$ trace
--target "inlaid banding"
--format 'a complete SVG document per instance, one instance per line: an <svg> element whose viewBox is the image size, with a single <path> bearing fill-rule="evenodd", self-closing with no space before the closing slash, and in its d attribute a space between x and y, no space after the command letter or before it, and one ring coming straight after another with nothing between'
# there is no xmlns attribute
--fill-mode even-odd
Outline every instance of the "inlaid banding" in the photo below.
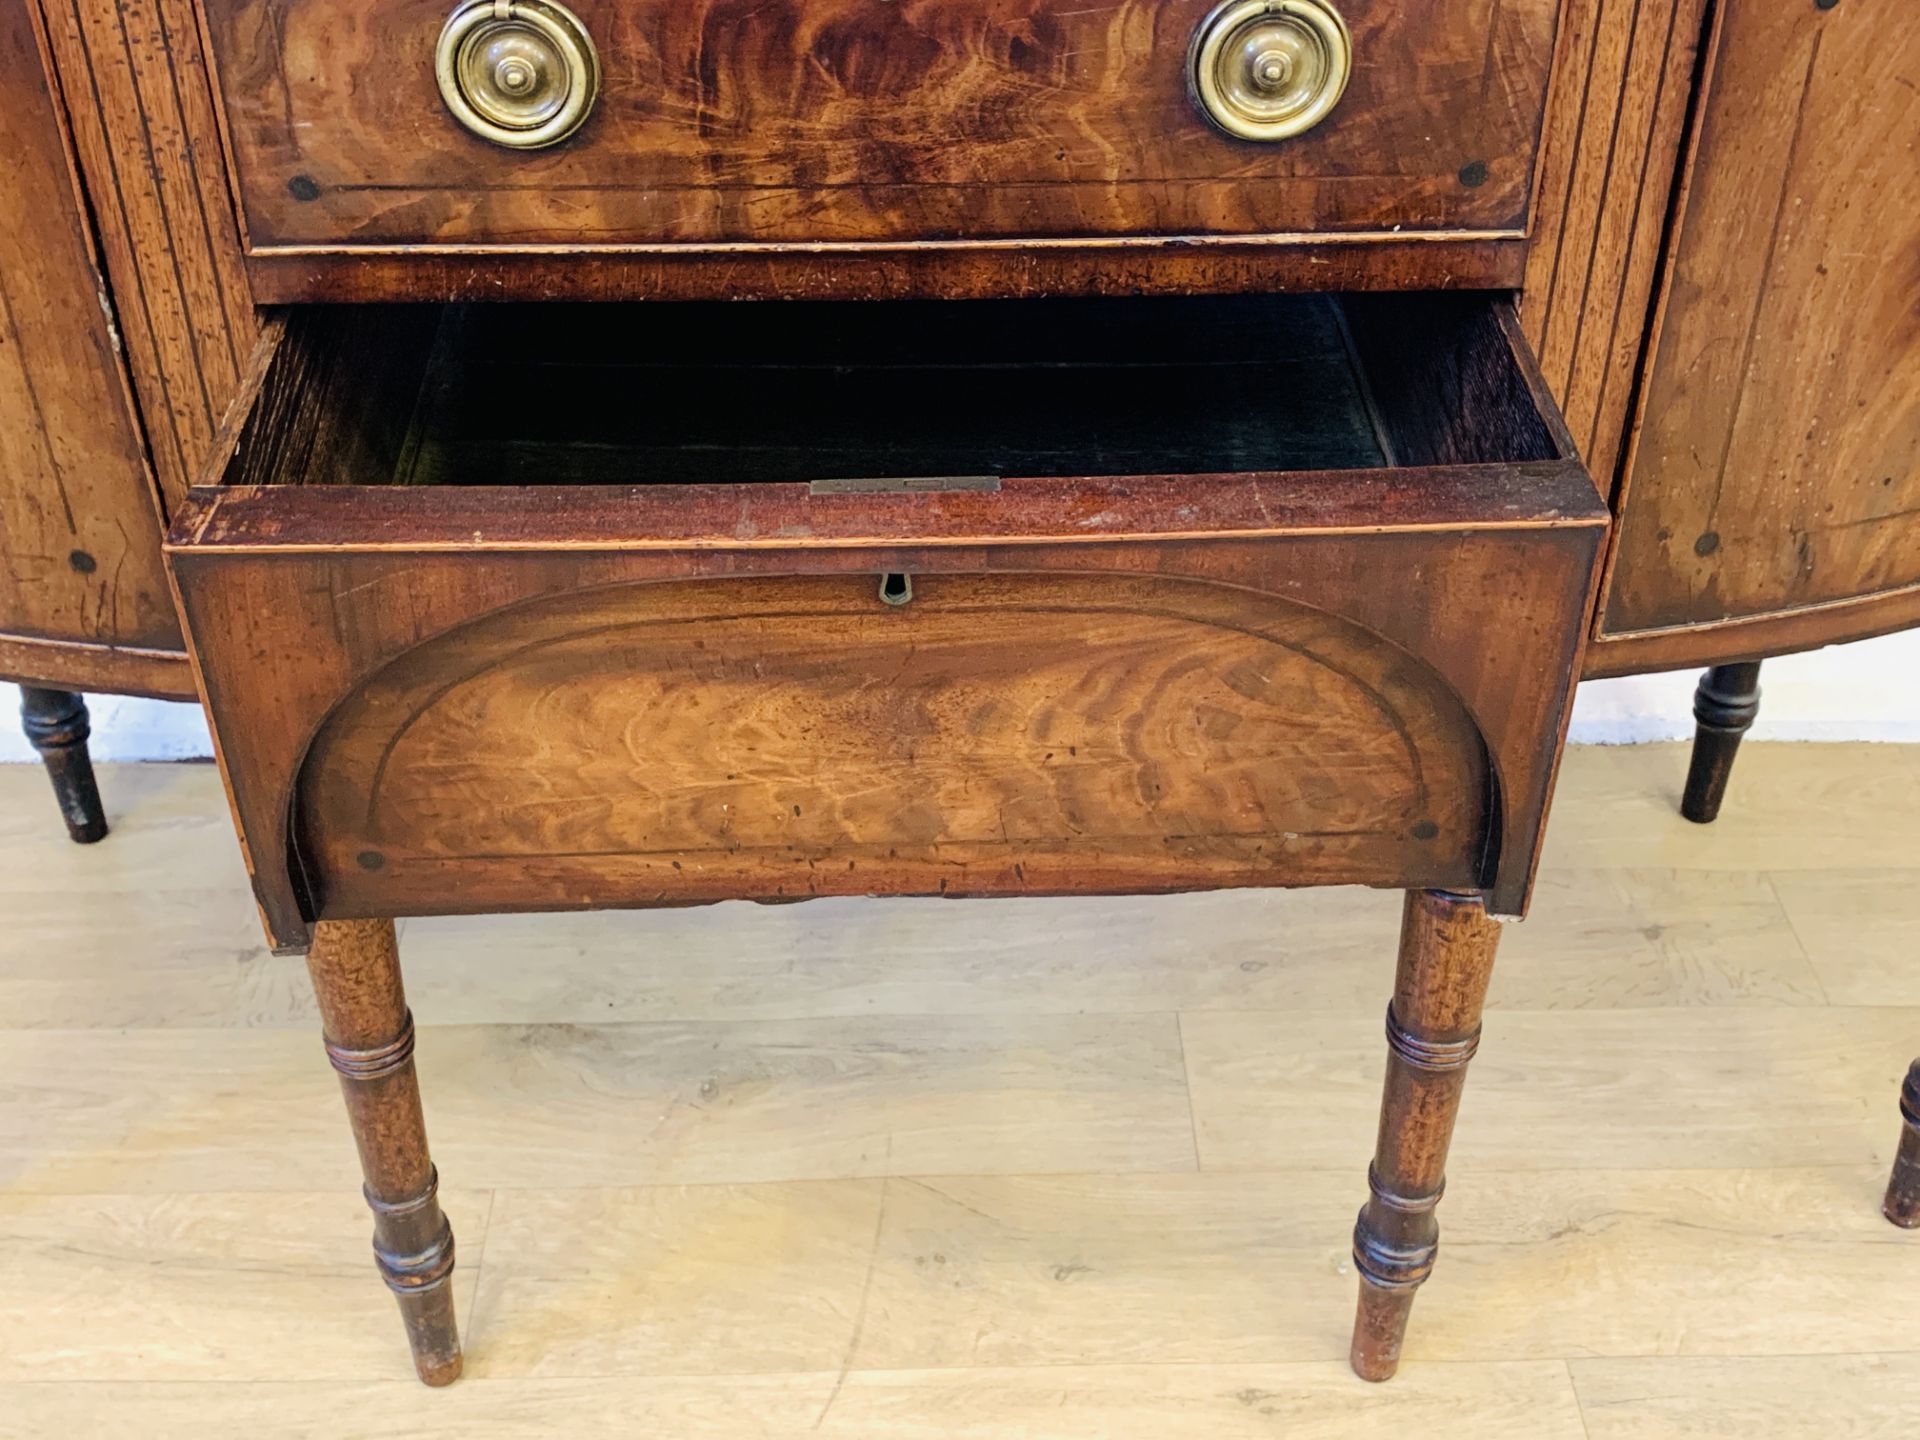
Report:
<svg viewBox="0 0 1920 1440"><path fill-rule="evenodd" d="M1390 1003L1386 1016L1386 1035L1392 1053L1411 1066L1424 1070L1442 1072L1465 1068L1474 1056L1480 1040L1480 1031L1478 1027L1467 1037L1454 1041L1432 1041L1416 1035L1402 1026Z"/></svg>
<svg viewBox="0 0 1920 1440"><path fill-rule="evenodd" d="M409 1010L404 1016L399 1034L392 1041L380 1046L362 1049L341 1046L329 1040L324 1043L332 1067L344 1078L365 1081L378 1079L397 1073L411 1064L415 1048L415 1029L412 1016Z"/></svg>

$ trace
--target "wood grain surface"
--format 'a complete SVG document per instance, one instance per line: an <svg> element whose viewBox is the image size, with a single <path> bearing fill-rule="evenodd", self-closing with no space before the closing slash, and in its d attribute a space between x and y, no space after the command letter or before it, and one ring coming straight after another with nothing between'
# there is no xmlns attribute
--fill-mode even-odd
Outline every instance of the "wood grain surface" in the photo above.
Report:
<svg viewBox="0 0 1920 1440"><path fill-rule="evenodd" d="M212 440L257 332L195 12L190 0L37 0L65 102L136 390L153 466L169 508L183 493Z"/></svg>
<svg viewBox="0 0 1920 1440"><path fill-rule="evenodd" d="M0 229L0 674L14 679L70 682L71 644L95 658L88 678L107 682L103 688L140 688L154 668L184 671L179 659L159 659L153 652L180 652L182 643L159 555L160 518L144 459L142 440L55 93L47 78L29 0L0 0L0 210L7 217ZM153 656L143 668L138 656L121 666L123 648Z"/></svg>
<svg viewBox="0 0 1920 1440"><path fill-rule="evenodd" d="M1920 1357L1898 1351L1839 1356L1701 1359L1662 1357L1600 1361L1574 1360L1570 1367L1592 1440L1738 1440L1761 1433L1775 1440L1823 1440L1836 1432L1879 1440L1895 1440L1920 1426Z"/></svg>
<svg viewBox="0 0 1920 1440"><path fill-rule="evenodd" d="M1886 904L1887 887L1903 884L1899 869L1866 867L1853 871L1800 873L1779 877L1774 888L1813 966L1823 992L1836 1004L1920 1003L1920 976L1911 962L1911 923L1900 908Z"/></svg>
<svg viewBox="0 0 1920 1440"><path fill-rule="evenodd" d="M1759 617L1782 617L1772 641L1779 648L1817 644L1913 620L1920 572L1920 324L1920 99L1912 79L1920 59L1920 32L1873 5L1721 6L1646 384L1646 401L1623 481L1620 532L1601 619L1601 665L1629 664L1642 633L1657 664L1767 652ZM1693 644L1667 633L1706 626Z"/></svg>
<svg viewBox="0 0 1920 1440"><path fill-rule="evenodd" d="M1496 1440L1584 1440L1577 1406L1561 1365L1552 1363L1427 1367L1419 1385L1360 1401L1343 1363L1065 1367L1049 1371L1006 1369L729 1376L723 1386L704 1378L626 1377L587 1383L558 1379L462 1385L433 1407L393 1384L254 1386L94 1382L83 1386L17 1387L22 1436L99 1422L167 1440L198 1435L208 1420L277 1436L328 1437L343 1405L378 1410L421 1438L528 1435L557 1424L588 1440L629 1435L635 1426L688 1436L759 1435L774 1440L948 1440L957 1435L1073 1440L1091 1426L1115 1440L1158 1440L1170 1434L1205 1435L1211 1440L1265 1440L1279 1423L1322 1437L1366 1433L1347 1428L1354 1415L1420 1432L1471 1434Z"/></svg>
<svg viewBox="0 0 1920 1440"><path fill-rule="evenodd" d="M183 644L179 649L150 649L0 634L0 673L18 682L52 688L68 688L81 693L125 693L197 704L199 696Z"/></svg>
<svg viewBox="0 0 1920 1440"><path fill-rule="evenodd" d="M1564 0L1561 23L1561 50L1545 124L1521 314L1546 376L1590 467L1605 488L1611 489L1626 440L1685 129L1693 101L1694 70L1708 12L1707 0Z"/></svg>
<svg viewBox="0 0 1920 1440"><path fill-rule="evenodd" d="M1593 841L1548 857L1532 919L1508 930L1452 1163L1441 1283L1426 1287L1401 1375L1384 1388L1355 1381L1343 1360L1353 1277L1343 1269L1382 1062L1379 1028L1399 896L1343 891L1236 891L1132 901L888 901L407 923L402 940L445 1204L462 1237L456 1301L471 1344L468 1378L444 1393L420 1388L393 1333L392 1302L371 1279L353 1149L317 1046L303 964L266 955L211 766L103 766L115 836L91 851L45 841L37 770L0 766L0 904L17 923L0 942L0 1084L34 1102L0 1110L0 1434L337 1437L350 1414L425 1436L631 1435L1078 1440L1423 1434L1525 1440L1903 1440L1915 1430L1919 1372L1903 1321L1920 1278L1920 1248L1877 1216L1920 1010L1776 986L1806 956L1770 894L1777 885L1830 976L1881 944L1856 923L1920 925L1920 760L1908 746L1758 744L1743 757L1758 779L1739 828L1690 826L1673 811L1685 747L1571 748L1559 809L1595 819ZM1195 1158L1188 1104L1244 1133L1251 1170ZM1248 1107L1258 1088L1298 1092L1285 1116ZM1187 1025L1192 1009L1252 1019L1202 1035ZM1797 882L1830 887L1803 913Z"/></svg>
<svg viewBox="0 0 1920 1440"><path fill-rule="evenodd" d="M542 153L507 151L465 133L449 115L434 83L433 51L444 12L381 0L211 1L205 11L250 247L260 252L290 247L561 246L583 250L634 243L809 242L1315 232L1520 232L1554 43L1555 0L1437 0L1414 8L1378 0L1343 0L1357 63L1335 115L1303 137L1265 147L1225 138L1187 97L1188 46L1209 2L1005 0L878 6L853 0L706 0L697 4L581 0L576 9L597 45L605 83L597 109L577 137Z"/></svg>
<svg viewBox="0 0 1920 1440"><path fill-rule="evenodd" d="M483 247L450 250L257 252L247 257L248 276L259 303L371 302L413 299L472 301L783 299L797 297L858 300L1177 294L1234 294L1250 292L1517 288L1523 278L1526 244L1520 236L1443 240L1387 234L1347 239L1324 235L1244 239L1180 236L1122 240L987 242L912 242L854 245L600 247L562 253Z"/></svg>
<svg viewBox="0 0 1920 1440"><path fill-rule="evenodd" d="M553 909L583 892L657 903L901 891L939 894L1164 889L1332 876L1387 884L1403 873L1436 873L1467 886L1487 819L1488 776L1475 724L1434 673L1383 640L1320 611L1183 580L1117 576L920 576L910 604L881 604L873 575L617 586L512 609L453 631L366 680L327 718L304 763L296 812L306 879L326 913L468 909L477 895L514 893L516 905Z"/></svg>

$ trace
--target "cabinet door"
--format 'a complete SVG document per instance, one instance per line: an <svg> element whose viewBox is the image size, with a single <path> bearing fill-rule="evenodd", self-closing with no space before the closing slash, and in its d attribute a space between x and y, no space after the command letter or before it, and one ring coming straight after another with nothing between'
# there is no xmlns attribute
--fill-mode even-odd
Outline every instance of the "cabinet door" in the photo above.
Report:
<svg viewBox="0 0 1920 1440"><path fill-rule="evenodd" d="M0 676L67 687L192 695L193 688L160 556L160 519L147 475L143 446L58 109L42 60L27 0L0 0L0 244Z"/></svg>
<svg viewBox="0 0 1920 1440"><path fill-rule="evenodd" d="M1780 653L1920 623L1920 43L1920 26L1908 5L1852 0L1830 7L1800 2L1719 6L1678 201L1665 281L1650 338L1638 425L1629 442L1618 498L1620 521L1589 671L1610 674Z"/></svg>

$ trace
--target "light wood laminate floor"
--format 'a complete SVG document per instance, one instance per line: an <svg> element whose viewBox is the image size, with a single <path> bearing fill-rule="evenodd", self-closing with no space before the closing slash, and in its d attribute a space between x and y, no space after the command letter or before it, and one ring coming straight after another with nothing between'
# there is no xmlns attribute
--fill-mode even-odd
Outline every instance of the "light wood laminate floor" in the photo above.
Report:
<svg viewBox="0 0 1920 1440"><path fill-rule="evenodd" d="M591 916L407 922L401 931L430 1135L458 1238L468 1378L441 1393L414 1384L396 1313L372 1266L354 1156L301 962L264 953L215 772L207 766L102 767L113 836L89 850L67 844L38 770L0 765L0 1434L25 1436L932 1437L1653 1439L1920 1435L1920 1239L1879 1219L1900 1074L1920 1048L1920 748L1748 745L1719 825L1694 828L1672 811L1686 756L1672 745L1569 753L1532 920L1507 932L1451 1167L1438 1272L1420 1296L1400 1378L1368 1387L1345 1368L1354 1281L1347 1249L1375 1124L1398 897L1357 891L1247 892L1123 901L846 902Z"/></svg>

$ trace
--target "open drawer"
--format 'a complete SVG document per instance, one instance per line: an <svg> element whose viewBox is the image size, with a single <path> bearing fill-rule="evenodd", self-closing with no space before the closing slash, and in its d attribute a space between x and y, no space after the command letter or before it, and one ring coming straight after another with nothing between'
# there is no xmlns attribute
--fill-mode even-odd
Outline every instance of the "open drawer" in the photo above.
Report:
<svg viewBox="0 0 1920 1440"><path fill-rule="evenodd" d="M1345 883L1483 890L1498 911L1523 909L1569 703L1607 513L1547 399L1504 299L1455 294L946 303L305 308L274 319L206 477L177 516L168 550L256 889L275 945L302 948L313 919L864 894L1118 893L1222 886Z"/></svg>

